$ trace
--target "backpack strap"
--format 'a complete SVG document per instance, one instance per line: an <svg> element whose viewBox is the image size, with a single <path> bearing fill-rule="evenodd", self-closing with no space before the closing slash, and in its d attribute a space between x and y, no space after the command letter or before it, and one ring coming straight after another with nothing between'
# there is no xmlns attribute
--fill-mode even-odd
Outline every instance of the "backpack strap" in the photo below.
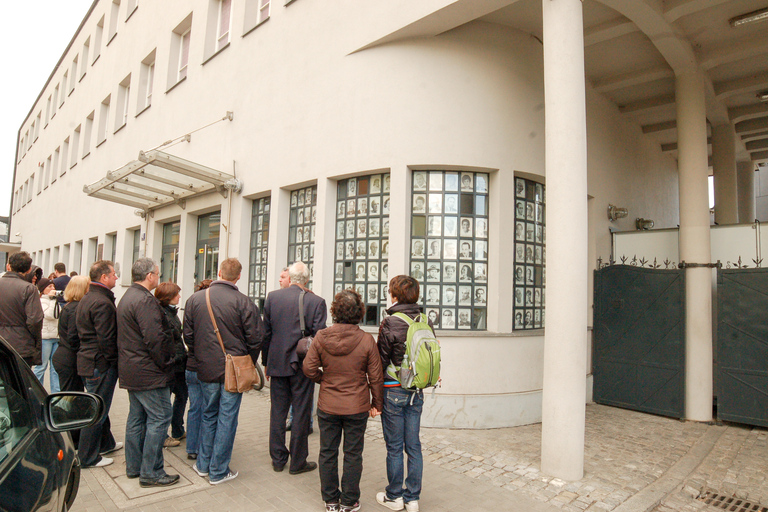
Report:
<svg viewBox="0 0 768 512"><path fill-rule="evenodd" d="M397 312L390 316L392 316L398 318L405 321L409 326L415 323L415 321L403 313L401 312Z"/></svg>

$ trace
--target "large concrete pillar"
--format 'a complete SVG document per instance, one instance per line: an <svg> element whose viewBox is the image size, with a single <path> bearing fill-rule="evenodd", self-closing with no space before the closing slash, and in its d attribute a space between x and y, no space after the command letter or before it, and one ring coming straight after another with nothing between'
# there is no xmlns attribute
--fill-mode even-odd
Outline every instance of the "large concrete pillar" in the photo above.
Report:
<svg viewBox="0 0 768 512"><path fill-rule="evenodd" d="M690 264L704 264L710 262L710 220L708 202L708 159L705 94L702 76L699 72L693 71L676 75L676 106L677 110L680 224L679 240L680 260ZM712 315L711 301L712 269L707 267L686 268L686 339L685 414L687 419L699 421L710 421L712 417L713 380Z"/></svg>
<svg viewBox="0 0 768 512"><path fill-rule="evenodd" d="M712 127L712 147L713 169L715 201L715 220L718 225L738 224L737 187L735 145L735 131L731 124Z"/></svg>
<svg viewBox="0 0 768 512"><path fill-rule="evenodd" d="M739 223L750 223L754 222L756 217L755 204L755 166L753 162L749 161L737 162L737 185L738 207Z"/></svg>
<svg viewBox="0 0 768 512"><path fill-rule="evenodd" d="M585 419L588 281L587 151L582 0L543 0L543 26L547 200L547 277L546 304L547 322L545 334L542 410L542 471L565 480L579 480L583 475Z"/></svg>

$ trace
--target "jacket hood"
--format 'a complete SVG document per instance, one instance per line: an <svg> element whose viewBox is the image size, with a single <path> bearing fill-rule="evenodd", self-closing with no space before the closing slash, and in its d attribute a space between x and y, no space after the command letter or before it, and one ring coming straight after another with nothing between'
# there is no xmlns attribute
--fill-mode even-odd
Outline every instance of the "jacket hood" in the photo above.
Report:
<svg viewBox="0 0 768 512"><path fill-rule="evenodd" d="M364 338L365 334L357 325L347 324L336 324L323 330L323 348L330 354L334 356L345 356L352 352Z"/></svg>

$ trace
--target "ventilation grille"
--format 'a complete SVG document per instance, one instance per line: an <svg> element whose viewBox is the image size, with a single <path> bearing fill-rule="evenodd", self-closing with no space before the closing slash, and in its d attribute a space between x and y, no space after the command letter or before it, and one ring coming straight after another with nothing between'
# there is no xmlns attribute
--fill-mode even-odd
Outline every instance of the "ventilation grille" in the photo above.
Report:
<svg viewBox="0 0 768 512"><path fill-rule="evenodd" d="M709 505L731 512L768 512L768 508L759 504L753 503L746 500L720 494L713 491L705 491L698 499Z"/></svg>

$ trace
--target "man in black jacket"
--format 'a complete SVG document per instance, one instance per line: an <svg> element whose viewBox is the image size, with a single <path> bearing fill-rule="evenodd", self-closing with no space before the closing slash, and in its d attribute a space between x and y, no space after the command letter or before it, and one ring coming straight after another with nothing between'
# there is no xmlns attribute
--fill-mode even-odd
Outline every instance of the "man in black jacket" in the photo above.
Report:
<svg viewBox="0 0 768 512"><path fill-rule="evenodd" d="M77 329L81 342L77 357L77 374L84 378L86 391L97 394L105 401L105 413L102 420L82 430L79 443L78 454L83 467L102 466L110 465L114 460L103 455L122 448L123 443L115 441L111 431L111 424L108 415L118 377L117 370L118 351L117 346L117 329L115 297L112 291L117 281L117 276L112 262L107 260L99 260L92 265L89 272L91 283L89 291L82 299L77 309L76 320Z"/></svg>
<svg viewBox="0 0 768 512"><path fill-rule="evenodd" d="M28 365L32 366L41 364L41 349L42 345L41 336L43 320L43 313L38 288L25 279L32 267L32 259L27 252L18 252L10 256L6 268L7 272L0 279L0 333L15 349Z"/></svg>
<svg viewBox="0 0 768 512"><path fill-rule="evenodd" d="M164 469L163 446L172 415L169 382L173 379L172 370L174 347L168 323L157 299L150 292L159 284L159 267L152 258L139 258L132 266L132 285L124 294L117 309L120 387L128 390L130 407L126 425L126 473L129 479L139 477L140 487L168 486L178 482L179 474L167 474Z"/></svg>
<svg viewBox="0 0 768 512"><path fill-rule="evenodd" d="M274 471L282 471L291 455L290 474L297 474L313 470L318 466L315 462L307 462L308 452L308 440L314 383L303 374L300 362L295 351L298 341L302 336L299 317L299 296L303 293L305 328L313 336L320 330L326 327L327 309L325 301L305 288L309 278L309 271L306 265L299 261L289 267L290 287L270 292L265 302L264 309L265 334L262 358L265 362L267 376L271 378L270 392L271 398L270 427L270 454ZM289 452L285 445L286 419L291 404L294 408Z"/></svg>
<svg viewBox="0 0 768 512"><path fill-rule="evenodd" d="M186 302L184 320L184 338L188 348L188 368L196 366L203 396L203 412L197 461L193 468L201 477L209 476L210 484L215 485L237 478L238 473L229 469L242 395L224 390L225 374L225 353L235 356L249 355L256 364L263 336L259 308L237 289L236 283L241 277L242 266L236 258L229 258L220 263L219 280L213 282L209 288L196 292ZM213 327L212 314L215 319L224 347L223 351ZM205 293L210 292L211 311L209 311Z"/></svg>

